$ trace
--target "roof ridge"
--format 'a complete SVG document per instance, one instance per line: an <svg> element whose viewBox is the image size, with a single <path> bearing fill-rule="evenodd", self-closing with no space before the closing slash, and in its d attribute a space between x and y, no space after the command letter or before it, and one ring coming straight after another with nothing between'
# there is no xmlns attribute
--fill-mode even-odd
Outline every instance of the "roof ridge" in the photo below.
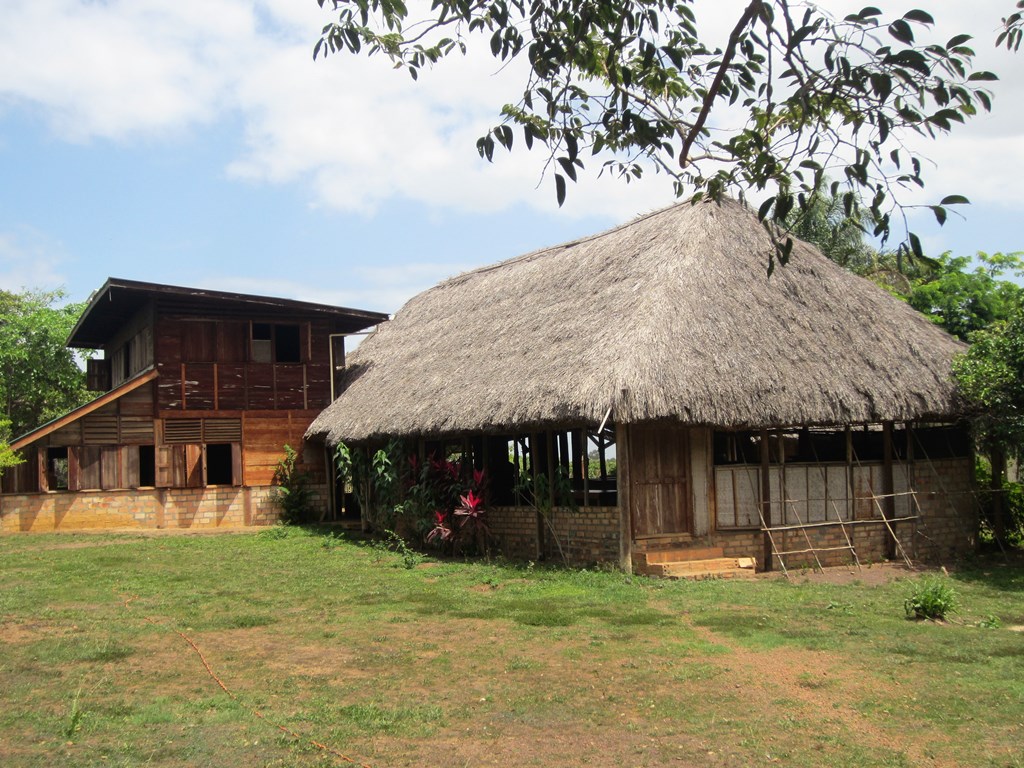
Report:
<svg viewBox="0 0 1024 768"><path fill-rule="evenodd" d="M688 205L692 207L702 203L719 202L708 199L697 201L680 201L647 213L638 215L629 221L594 234L539 249L492 264L468 270L443 281L434 287L440 288L460 283L476 275L494 271L548 255L554 252L563 250L607 237L663 214ZM727 201L736 202L733 198L722 198Z"/></svg>

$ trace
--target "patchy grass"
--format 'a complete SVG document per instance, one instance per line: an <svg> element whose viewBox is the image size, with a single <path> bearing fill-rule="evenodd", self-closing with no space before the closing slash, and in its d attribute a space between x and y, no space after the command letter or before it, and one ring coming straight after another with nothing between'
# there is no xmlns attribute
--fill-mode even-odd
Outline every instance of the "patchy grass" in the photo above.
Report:
<svg viewBox="0 0 1024 768"><path fill-rule="evenodd" d="M666 764L738 766L775 762L789 766L1024 766L1024 601L1024 572L987 562L952 575L961 607L950 623L907 621L903 606L918 577L875 586L787 582L660 582L601 571L568 571L503 563L426 561L411 569L400 555L313 530L275 529L246 535L195 537L108 535L12 536L0 538L4 585L0 593L0 764L7 766L178 766L182 765L329 766L342 762L309 742L313 739L369 765L657 766ZM193 639L235 699L222 692L176 629ZM301 741L283 734L276 724L302 734Z"/></svg>

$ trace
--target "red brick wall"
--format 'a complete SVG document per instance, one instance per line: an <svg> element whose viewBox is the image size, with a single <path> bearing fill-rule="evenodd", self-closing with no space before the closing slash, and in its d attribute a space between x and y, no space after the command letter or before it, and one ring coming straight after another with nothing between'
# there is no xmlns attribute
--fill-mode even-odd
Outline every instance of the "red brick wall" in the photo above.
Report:
<svg viewBox="0 0 1024 768"><path fill-rule="evenodd" d="M619 562L619 513L617 507L591 507L575 509L556 507L548 515L544 527L542 554L545 559L554 562L567 561L570 565L585 566L603 562ZM534 508L512 507L500 507L490 510L489 525L503 553L509 557L527 559L537 558L538 516Z"/></svg>

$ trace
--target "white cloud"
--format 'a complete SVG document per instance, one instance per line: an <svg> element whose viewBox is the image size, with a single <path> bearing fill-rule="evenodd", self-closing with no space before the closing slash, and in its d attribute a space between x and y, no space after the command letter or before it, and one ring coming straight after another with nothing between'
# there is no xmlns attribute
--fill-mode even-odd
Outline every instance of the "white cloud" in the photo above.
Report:
<svg viewBox="0 0 1024 768"><path fill-rule="evenodd" d="M301 281L234 275L223 276L211 275L204 279L192 280L196 287L259 295L283 297L331 305L365 308L391 313L396 312L408 299L441 281L479 265L450 262L417 262L416 264L378 267L352 266L346 270L344 281L332 281L328 284L316 285Z"/></svg>
<svg viewBox="0 0 1024 768"><path fill-rule="evenodd" d="M466 59L456 55L414 82L382 59L339 55L314 63L311 48L332 13L319 10L312 0L118 0L88 3L75 0L6 0L0 35L0 105L32 107L59 140L137 140L238 117L244 134L235 156L224 160L229 176L250 183L294 183L308 185L311 204L370 214L398 198L459 211L492 212L522 203L548 212L556 208L550 178L538 189L544 158L542 152L527 153L520 143L511 156L499 149L492 165L478 159L473 142L496 118L502 103L515 99L524 81L521 61L501 71L480 41ZM982 200L1010 198L1024 171L1018 95L1024 81L1024 56L999 53L992 45L1000 16L1008 12L1007 0L982 0L970 3L936 0L926 3L940 22L937 38L965 29L975 32L982 63L1001 72L995 114L926 147L940 169L931 173L928 200L954 190ZM611 180L595 181L590 173L571 190L563 215L605 215L620 220L670 201L672 188L662 176L629 185ZM723 41L739 3L698 0L698 10L713 9L711 32ZM842 14L862 2L823 2Z"/></svg>
<svg viewBox="0 0 1024 768"><path fill-rule="evenodd" d="M65 279L61 271L61 264L65 257L60 246L35 233L16 234L8 232L0 232L0 289L16 292L38 286L54 287L64 283Z"/></svg>

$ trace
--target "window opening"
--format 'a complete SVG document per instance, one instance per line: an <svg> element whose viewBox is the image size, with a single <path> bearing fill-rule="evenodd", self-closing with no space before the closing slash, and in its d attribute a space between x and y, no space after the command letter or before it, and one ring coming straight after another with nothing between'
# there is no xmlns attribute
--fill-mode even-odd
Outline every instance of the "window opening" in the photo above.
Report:
<svg viewBox="0 0 1024 768"><path fill-rule="evenodd" d="M155 446L151 445L141 445L138 447L139 453L139 487L154 487L156 484L156 457Z"/></svg>
<svg viewBox="0 0 1024 768"><path fill-rule="evenodd" d="M48 486L50 490L68 490L68 451L67 447L51 447L47 449L47 476Z"/></svg>
<svg viewBox="0 0 1024 768"><path fill-rule="evenodd" d="M252 358L253 362L262 363L268 363L273 362L273 347L272 326L268 323L252 323Z"/></svg>
<svg viewBox="0 0 1024 768"><path fill-rule="evenodd" d="M231 444L206 444L206 485L233 485L232 456Z"/></svg>
<svg viewBox="0 0 1024 768"><path fill-rule="evenodd" d="M296 325L276 325L274 329L275 333L275 340L274 361L278 363L298 363L302 361L300 335L300 327Z"/></svg>

